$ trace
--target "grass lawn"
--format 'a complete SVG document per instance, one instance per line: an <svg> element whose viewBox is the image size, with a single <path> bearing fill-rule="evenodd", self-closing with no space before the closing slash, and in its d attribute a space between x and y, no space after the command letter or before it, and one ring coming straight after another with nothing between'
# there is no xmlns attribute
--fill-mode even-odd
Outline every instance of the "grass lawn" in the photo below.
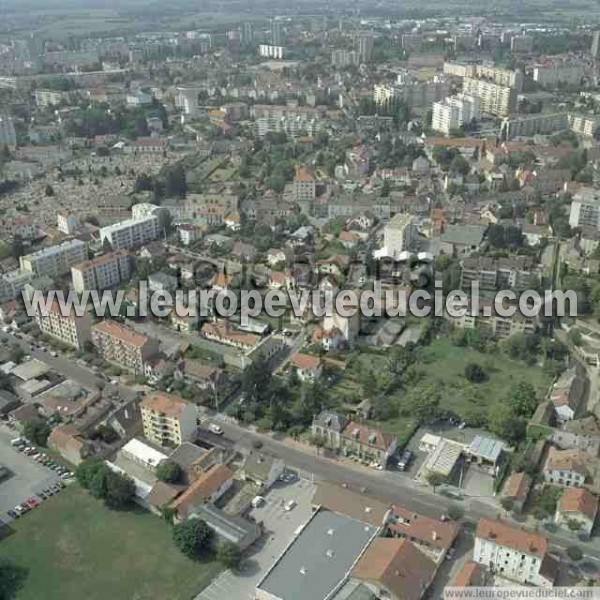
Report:
<svg viewBox="0 0 600 600"><path fill-rule="evenodd" d="M14 523L14 532L0 541L0 553L29 568L28 580L16 600L78 600L82 598L89 600L165 600L188 600L206 586L222 568L218 562L196 563L183 556L172 542L170 526L156 516L140 509L129 512L111 511L75 484L50 499Z"/></svg>
<svg viewBox="0 0 600 600"><path fill-rule="evenodd" d="M530 366L521 361L512 360L499 351L492 354L485 354L468 347L456 347L448 338L432 341L430 346L425 346L422 350L419 366L425 374L425 381L439 384L442 399L440 405L445 409L450 410L463 417L467 417L475 412L485 410L490 406L505 399L510 387L523 381L533 384L541 399L553 379L538 366ZM465 366L470 363L476 363L484 367L489 377L487 381L477 384L469 382L464 375Z"/></svg>

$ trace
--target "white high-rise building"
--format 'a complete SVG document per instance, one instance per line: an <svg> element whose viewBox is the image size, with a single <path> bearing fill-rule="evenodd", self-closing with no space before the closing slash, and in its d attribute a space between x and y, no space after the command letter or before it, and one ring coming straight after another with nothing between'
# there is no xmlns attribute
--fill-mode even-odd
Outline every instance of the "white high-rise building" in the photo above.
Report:
<svg viewBox="0 0 600 600"><path fill-rule="evenodd" d="M20 265L21 269L32 272L36 276L46 276L54 278L59 277L68 273L73 265L83 262L87 257L87 248L85 243L76 239L63 242L60 244L48 247L31 254L25 255L20 257Z"/></svg>
<svg viewBox="0 0 600 600"><path fill-rule="evenodd" d="M86 289L99 291L117 286L122 282L128 280L131 275L132 260L128 253L124 251L116 251L84 262L74 266L71 269L73 288L79 293Z"/></svg>
<svg viewBox="0 0 600 600"><path fill-rule="evenodd" d="M388 256L396 258L404 251L411 251L417 234L413 216L409 214L397 213L384 228L384 245Z"/></svg>
<svg viewBox="0 0 600 600"><path fill-rule="evenodd" d="M577 227L589 227L600 230L600 191L592 188L582 188L573 196L570 208L569 225L574 228Z"/></svg>
<svg viewBox="0 0 600 600"><path fill-rule="evenodd" d="M480 101L478 97L464 94L460 94L453 97L449 97L440 102L433 103L432 122L432 128L437 131L447 134L469 123L474 119L480 119Z"/></svg>
<svg viewBox="0 0 600 600"><path fill-rule="evenodd" d="M111 245L113 250L119 250L139 247L151 241L157 240L160 234L158 219L155 215L141 219L130 219L107 226L100 229L100 236L102 244L107 240Z"/></svg>

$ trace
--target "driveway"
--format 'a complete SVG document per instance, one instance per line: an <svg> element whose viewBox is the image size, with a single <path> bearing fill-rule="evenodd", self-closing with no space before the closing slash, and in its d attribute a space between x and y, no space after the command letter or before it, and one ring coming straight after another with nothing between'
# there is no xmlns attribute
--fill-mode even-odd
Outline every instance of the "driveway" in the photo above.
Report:
<svg viewBox="0 0 600 600"><path fill-rule="evenodd" d="M197 596L195 600L223 600L227 599L248 600L254 598L255 588L270 567L294 538L294 532L311 518L311 503L315 488L313 483L303 478L291 484L277 483L265 497L266 501L262 506L251 510L250 515L258 522L262 521L266 532L245 557L240 572L225 571ZM285 511L284 505L292 499L298 503L291 511Z"/></svg>

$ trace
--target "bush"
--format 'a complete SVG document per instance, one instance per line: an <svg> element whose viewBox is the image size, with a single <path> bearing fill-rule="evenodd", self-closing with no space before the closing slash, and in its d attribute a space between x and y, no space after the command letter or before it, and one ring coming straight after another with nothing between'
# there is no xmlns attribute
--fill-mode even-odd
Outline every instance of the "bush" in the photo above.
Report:
<svg viewBox="0 0 600 600"><path fill-rule="evenodd" d="M448 516L453 520L458 520L462 518L464 514L464 510L462 506L455 504L453 504L449 506L448 511Z"/></svg>
<svg viewBox="0 0 600 600"><path fill-rule="evenodd" d="M488 376L484 369L478 364L474 363L470 363L465 366L464 372L465 376L470 382L475 383L481 383L487 380Z"/></svg>
<svg viewBox="0 0 600 600"><path fill-rule="evenodd" d="M51 433L51 429L47 423L35 421L29 421L25 423L24 430L24 435L35 444L39 446L46 447L48 437Z"/></svg>
<svg viewBox="0 0 600 600"><path fill-rule="evenodd" d="M225 541L218 544L216 556L218 560L227 568L234 569L238 569L241 559L241 552L238 546L231 542Z"/></svg>
<svg viewBox="0 0 600 600"><path fill-rule="evenodd" d="M570 559L574 561L578 561L582 559L583 557L583 553L581 549L577 546L569 546L566 551Z"/></svg>
<svg viewBox="0 0 600 600"><path fill-rule="evenodd" d="M196 518L191 518L176 525L173 529L173 539L178 548L188 557L197 559L212 552L213 532L204 521Z"/></svg>
<svg viewBox="0 0 600 600"><path fill-rule="evenodd" d="M166 483L175 483L180 480L182 476L182 472L181 468L178 464L171 460L163 460L157 467L156 471L156 475L159 480Z"/></svg>

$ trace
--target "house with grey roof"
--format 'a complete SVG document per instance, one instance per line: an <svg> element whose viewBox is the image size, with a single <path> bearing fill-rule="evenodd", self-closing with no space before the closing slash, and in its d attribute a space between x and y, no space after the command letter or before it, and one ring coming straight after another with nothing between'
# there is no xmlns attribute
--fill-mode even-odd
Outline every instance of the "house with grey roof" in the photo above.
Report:
<svg viewBox="0 0 600 600"><path fill-rule="evenodd" d="M487 231L487 226L481 225L449 225L444 233L441 235L439 249L440 253L459 256L466 256L479 250Z"/></svg>
<svg viewBox="0 0 600 600"><path fill-rule="evenodd" d="M266 491L273 485L280 475L284 474L285 466L283 460L261 452L251 452L247 457L241 470L240 474L243 480L252 482L259 486L262 491Z"/></svg>
<svg viewBox="0 0 600 600"><path fill-rule="evenodd" d="M312 425L312 436L322 438L327 446L331 448L339 448L341 445L341 434L347 424L348 420L343 416L330 411L324 410L318 415L314 417Z"/></svg>

